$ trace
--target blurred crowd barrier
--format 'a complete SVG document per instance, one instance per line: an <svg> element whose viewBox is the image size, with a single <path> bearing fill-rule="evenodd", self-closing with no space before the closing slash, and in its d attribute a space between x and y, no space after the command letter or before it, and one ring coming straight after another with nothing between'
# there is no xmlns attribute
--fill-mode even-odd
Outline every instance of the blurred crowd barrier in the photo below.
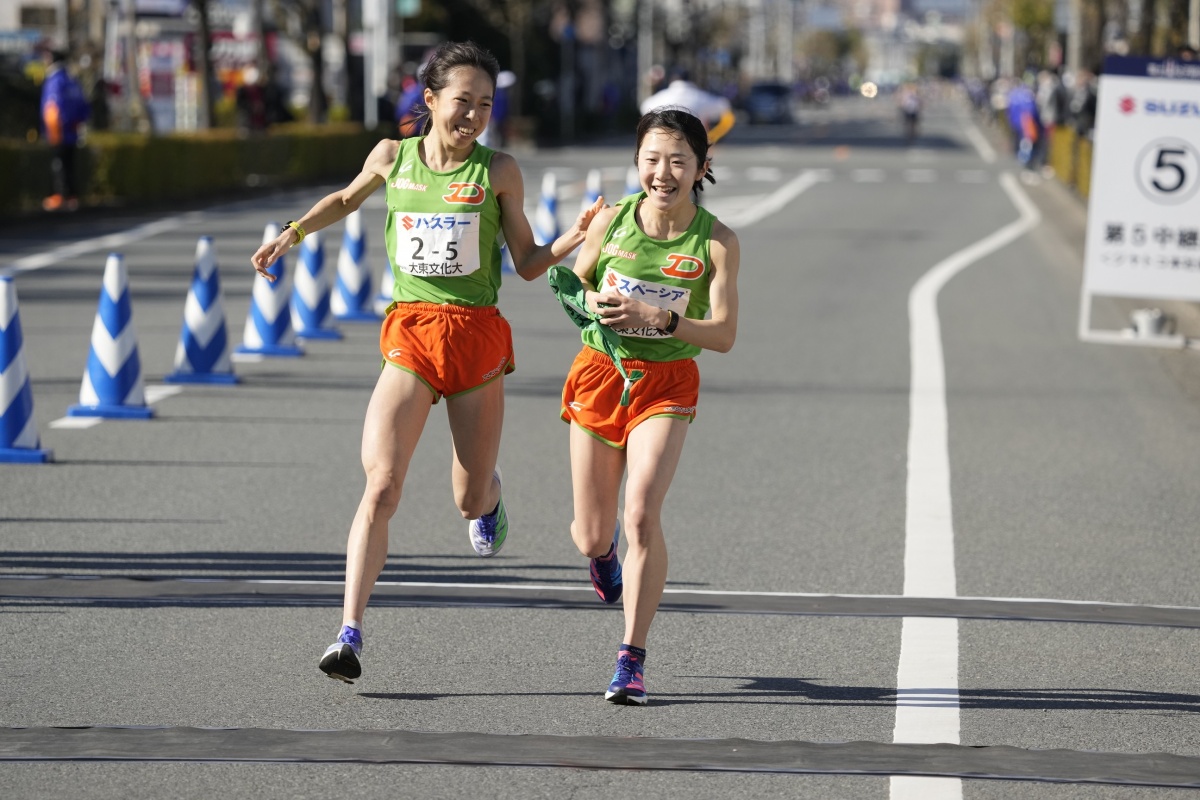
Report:
<svg viewBox="0 0 1200 800"><path fill-rule="evenodd" d="M1091 138L1079 135L1073 126L1059 125L1052 129L1046 163L1054 170L1055 177L1076 191L1082 199L1087 199L1090 188L1093 143Z"/></svg>
<svg viewBox="0 0 1200 800"><path fill-rule="evenodd" d="M317 126L295 123L275 126L269 134L249 135L230 129L216 129L200 133L155 136L101 132L89 134L78 155L83 206L140 207L175 200L197 201L248 189L297 185L328 180L342 181L359 171L372 148L388 132L367 130L356 124L329 124ZM51 150L43 143L0 139L0 174L15 191L0 193L0 215L41 211L43 198L50 194Z"/></svg>

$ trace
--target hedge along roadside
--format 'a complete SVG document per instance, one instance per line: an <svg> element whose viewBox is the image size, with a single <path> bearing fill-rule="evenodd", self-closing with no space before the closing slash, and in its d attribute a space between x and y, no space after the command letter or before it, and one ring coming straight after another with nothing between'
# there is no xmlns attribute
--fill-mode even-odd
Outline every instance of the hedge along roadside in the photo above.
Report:
<svg viewBox="0 0 1200 800"><path fill-rule="evenodd" d="M369 131L356 124L313 125L294 123L272 127L268 133L246 136L233 130L219 129L200 133L157 136L100 132L89 134L77 160L85 205L136 208L176 199L193 201L249 188L288 187L329 180L346 181L360 170L372 147L389 132L383 129ZM42 199L50 193L50 149L40 142L32 144L16 140L0 140L0 171L8 190L0 193L0 215L40 212Z"/></svg>

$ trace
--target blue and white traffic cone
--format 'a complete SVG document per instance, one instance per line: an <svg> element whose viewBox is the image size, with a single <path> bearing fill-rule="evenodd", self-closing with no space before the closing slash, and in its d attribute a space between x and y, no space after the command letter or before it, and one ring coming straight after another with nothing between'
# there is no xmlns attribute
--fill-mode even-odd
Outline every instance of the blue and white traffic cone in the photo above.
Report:
<svg viewBox="0 0 1200 800"><path fill-rule="evenodd" d="M516 269L510 252L506 243L502 244L500 253L501 257L501 273L516 274Z"/></svg>
<svg viewBox="0 0 1200 800"><path fill-rule="evenodd" d="M291 324L290 299L291 292L286 265L285 257L281 256L266 270L277 279L272 282L257 272L254 281L250 307L245 326L242 344L235 348L235 353L241 355L280 357L300 357L305 353L295 342L295 334ZM281 227L276 223L268 223L264 232L263 244L272 241Z"/></svg>
<svg viewBox="0 0 1200 800"><path fill-rule="evenodd" d="M379 318L386 316L386 311L393 301L392 292L395 280L389 258L387 259L379 280L379 288L373 303L373 309Z"/></svg>
<svg viewBox="0 0 1200 800"><path fill-rule="evenodd" d="M153 410L146 404L144 386L125 265L122 254L112 252L107 259L97 312L92 331L90 352L81 387L79 404L69 407L67 414L73 416L130 419L147 419L153 416Z"/></svg>
<svg viewBox="0 0 1200 800"><path fill-rule="evenodd" d="M342 338L342 334L330 325L330 311L331 291L324 267L325 258L323 238L319 231L307 234L300 245L299 262L296 270L291 305L291 317L295 335L301 339L313 339L334 340Z"/></svg>
<svg viewBox="0 0 1200 800"><path fill-rule="evenodd" d="M0 462L13 463L43 463L52 460L52 450L41 448L37 425L34 417L31 382L22 349L23 341L18 310L15 285L11 276L0 276Z"/></svg>
<svg viewBox="0 0 1200 800"><path fill-rule="evenodd" d="M557 218L557 180L553 172L547 171L543 178L539 203L534 216L533 234L537 245L543 245L554 242L560 236L560 230Z"/></svg>
<svg viewBox="0 0 1200 800"><path fill-rule="evenodd" d="M586 210L590 208L603 193L603 181L601 169L593 169L588 172L586 180L585 187L581 204L581 210Z"/></svg>
<svg viewBox="0 0 1200 800"><path fill-rule="evenodd" d="M192 283L185 304L183 324L174 360L174 371L163 379L167 382L173 383L218 384L233 384L238 382L237 376L233 373L215 248L211 236L203 236L198 240Z"/></svg>
<svg viewBox="0 0 1200 800"><path fill-rule="evenodd" d="M636 166L630 166L627 170L625 178L624 196L639 194L642 190L638 170Z"/></svg>
<svg viewBox="0 0 1200 800"><path fill-rule="evenodd" d="M331 308L336 319L340 321L361 322L378 322L379 318L372 310L372 281L365 261L366 243L360 210L356 210L346 217L342 246L339 255L335 286L331 299Z"/></svg>

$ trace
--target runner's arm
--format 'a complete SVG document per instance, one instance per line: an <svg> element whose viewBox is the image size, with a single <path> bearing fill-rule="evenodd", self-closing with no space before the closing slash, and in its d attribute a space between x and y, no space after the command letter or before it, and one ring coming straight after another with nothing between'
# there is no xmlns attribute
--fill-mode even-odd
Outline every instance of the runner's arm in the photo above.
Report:
<svg viewBox="0 0 1200 800"><path fill-rule="evenodd" d="M519 276L528 281L536 279L545 273L549 267L559 261L584 242L586 232L592 220L605 205L601 196L589 209L582 210L573 225L553 242L545 245L537 245L524 210L524 195L523 180L516 160L506 153L497 152L493 157L490 169L490 181L500 205L503 232L515 268Z"/></svg>
<svg viewBox="0 0 1200 800"><path fill-rule="evenodd" d="M573 270L580 279L585 289L585 296L589 309L594 312L598 310L596 304L600 295L595 289L595 273L603 241L609 226L619 210L611 207L605 207L596 214L587 232L585 241L576 258Z"/></svg>
<svg viewBox="0 0 1200 800"><path fill-rule="evenodd" d="M360 207L367 197L384 184L398 153L399 141L386 139L378 143L368 156L361 172L343 189L325 196L295 222L307 234L324 228L344 218ZM276 278L266 272L269 266L299 241L299 233L290 227L285 227L274 240L262 245L251 258L252 264L258 273L273 282Z"/></svg>
<svg viewBox="0 0 1200 800"><path fill-rule="evenodd" d="M730 108L726 107L717 122L709 132L709 141L710 145L714 144L728 132L733 127L735 120L735 116Z"/></svg>

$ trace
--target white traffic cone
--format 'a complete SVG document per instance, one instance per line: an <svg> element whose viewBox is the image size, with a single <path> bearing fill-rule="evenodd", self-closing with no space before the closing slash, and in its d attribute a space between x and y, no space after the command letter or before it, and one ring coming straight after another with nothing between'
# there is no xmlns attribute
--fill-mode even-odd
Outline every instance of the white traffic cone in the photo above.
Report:
<svg viewBox="0 0 1200 800"><path fill-rule="evenodd" d="M290 302L290 284L284 256L280 256L267 270L277 278L274 282L256 273L254 280L250 307L245 326L242 344L235 348L235 353L241 355L279 357L299 357L305 352L295 344L295 335L291 323ZM273 240L281 227L276 223L268 223L265 228L263 244Z"/></svg>
<svg viewBox="0 0 1200 800"><path fill-rule="evenodd" d="M627 170L625 178L624 196L639 194L642 190L638 170L636 166L630 166Z"/></svg>
<svg viewBox="0 0 1200 800"><path fill-rule="evenodd" d="M585 187L581 204L581 210L589 209L603 193L602 187L603 183L602 172L598 169L593 169L588 172L586 180Z"/></svg>
<svg viewBox="0 0 1200 800"><path fill-rule="evenodd" d="M346 217L342 246L339 254L335 286L331 299L331 308L336 319L340 321L361 322L379 322L379 316L374 313L371 305L373 301L371 276L365 261L366 243L360 210L356 210Z"/></svg>
<svg viewBox="0 0 1200 800"><path fill-rule="evenodd" d="M560 236L560 231L557 219L557 180L553 172L544 173L538 207L535 212L533 230L535 240L538 245L543 245L554 242Z"/></svg>
<svg viewBox="0 0 1200 800"><path fill-rule="evenodd" d="M330 307L331 295L330 286L324 266L325 259L323 238L320 232L314 232L307 235L301 243L291 302L292 325L298 338L331 340L342 339L342 334L330 325Z"/></svg>
<svg viewBox="0 0 1200 800"><path fill-rule="evenodd" d="M43 463L52 460L52 451L41 448L37 425L34 417L31 383L23 352L23 341L18 310L15 285L11 276L0 276L0 462L13 463Z"/></svg>
<svg viewBox="0 0 1200 800"><path fill-rule="evenodd" d="M215 247L211 236L201 236L198 241L192 283L185 304L183 323L174 361L174 371L164 378L167 383L198 383L233 384L239 381L233 373Z"/></svg>
<svg viewBox="0 0 1200 800"><path fill-rule="evenodd" d="M91 338L91 347L81 387L79 404L68 408L68 416L97 417L127 419L147 419L153 416L153 410L146 404L144 387L125 265L122 254L112 252L107 259L99 301Z"/></svg>

